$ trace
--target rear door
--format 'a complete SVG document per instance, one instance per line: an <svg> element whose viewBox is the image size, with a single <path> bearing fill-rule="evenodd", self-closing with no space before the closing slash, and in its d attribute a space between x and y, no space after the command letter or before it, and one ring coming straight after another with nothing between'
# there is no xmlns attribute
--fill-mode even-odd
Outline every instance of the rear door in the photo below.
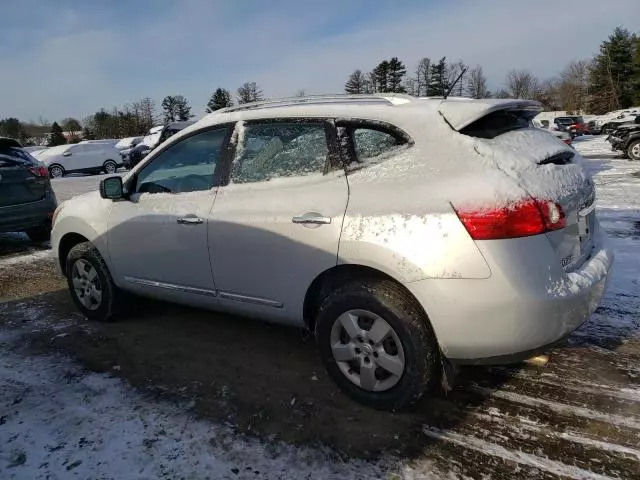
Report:
<svg viewBox="0 0 640 480"><path fill-rule="evenodd" d="M0 207L23 204L33 202L40 200L45 196L48 186L48 178L38 169L39 165L37 161L26 152L18 148L0 148Z"/></svg>

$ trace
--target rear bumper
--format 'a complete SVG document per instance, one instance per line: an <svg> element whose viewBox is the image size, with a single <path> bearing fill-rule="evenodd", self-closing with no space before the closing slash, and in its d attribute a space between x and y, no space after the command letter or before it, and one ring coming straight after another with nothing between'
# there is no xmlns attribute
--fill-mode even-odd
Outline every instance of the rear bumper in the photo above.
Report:
<svg viewBox="0 0 640 480"><path fill-rule="evenodd" d="M451 361L463 364L487 364L512 363L533 355L563 339L585 322L596 309L604 293L613 260L613 253L601 236L589 259L571 274L541 259L551 258L549 242L541 236L520 239L501 245L489 242L477 242L492 268L492 277L484 280L455 279L447 280L427 280L405 284L423 305L429 317L443 352Z"/></svg>
<svg viewBox="0 0 640 480"><path fill-rule="evenodd" d="M50 224L52 216L57 206L57 201L55 195L50 190L45 197L41 200L24 204L4 207L0 207L0 232L24 231L31 228L40 226Z"/></svg>

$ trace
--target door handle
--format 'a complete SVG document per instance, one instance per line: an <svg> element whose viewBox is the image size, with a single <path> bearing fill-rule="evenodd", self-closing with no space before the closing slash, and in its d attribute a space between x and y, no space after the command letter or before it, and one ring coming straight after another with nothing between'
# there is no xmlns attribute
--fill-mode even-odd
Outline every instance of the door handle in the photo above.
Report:
<svg viewBox="0 0 640 480"><path fill-rule="evenodd" d="M177 221L178 224L193 225L197 224L201 224L203 223L203 219L195 215L191 214L192 215L187 215L183 217L178 218Z"/></svg>
<svg viewBox="0 0 640 480"><path fill-rule="evenodd" d="M314 225L331 224L331 217L326 217L319 213L315 212L309 212L302 215L292 217L292 222L298 224L310 224Z"/></svg>

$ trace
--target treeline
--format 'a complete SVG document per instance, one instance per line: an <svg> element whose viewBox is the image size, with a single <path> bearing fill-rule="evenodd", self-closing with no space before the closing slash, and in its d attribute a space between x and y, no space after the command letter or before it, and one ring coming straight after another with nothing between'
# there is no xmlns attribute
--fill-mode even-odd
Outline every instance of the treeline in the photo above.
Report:
<svg viewBox="0 0 640 480"><path fill-rule="evenodd" d="M344 88L345 92L351 94L392 93L404 93L416 96L442 96L448 94L473 98L504 98L533 99L541 102L547 110L582 111L597 114L640 105L640 36L619 26L601 45L599 53L593 59L570 62L555 78L541 79L528 70L512 70L508 72L501 87L493 91L489 90L482 66L469 67L462 59L452 63L444 57L436 61L426 57L419 60L414 71L409 74L404 63L396 57L381 62L367 74L358 69L349 75Z"/></svg>
<svg viewBox="0 0 640 480"><path fill-rule="evenodd" d="M438 59L420 58L411 72L398 57L383 60L370 71L354 70L345 82L344 91L350 94L363 94L395 92L418 96L442 96L446 94L476 98L505 98L534 99L540 101L547 110L561 110L599 114L640 105L640 36L619 26L600 46L599 52L591 59L572 61L554 78L541 79L528 70L510 70L499 88L491 90L481 65L466 64L463 60L451 61L445 57ZM39 123L24 123L13 117L0 120L0 135L18 139L26 145L46 140L49 145L86 139L118 138L144 135L152 126L162 123L186 120L193 117L189 101L183 95L168 95L162 100L159 110L149 96L109 111L103 108L80 121L71 117L51 123L41 119ZM230 106L265 100L263 92L256 82L247 82L236 89L235 95L221 86L213 91L205 107L208 113ZM300 90L294 95L305 96L305 90Z"/></svg>

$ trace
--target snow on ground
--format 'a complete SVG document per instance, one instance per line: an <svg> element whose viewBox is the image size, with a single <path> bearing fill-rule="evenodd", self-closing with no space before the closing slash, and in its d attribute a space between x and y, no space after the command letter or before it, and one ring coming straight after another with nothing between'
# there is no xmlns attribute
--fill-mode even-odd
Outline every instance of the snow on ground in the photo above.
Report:
<svg viewBox="0 0 640 480"><path fill-rule="evenodd" d="M637 332L640 328L640 281L638 260L640 255L640 163L619 157L619 153L613 152L605 136L588 137L582 137L573 145L585 158L585 166L593 176L597 193L597 216L601 225L608 235L616 256L609 286L602 305L587 324L577 332L576 336L586 335L593 341L617 341L627 333Z"/></svg>
<svg viewBox="0 0 640 480"><path fill-rule="evenodd" d="M357 461L328 462L324 452L282 445L266 445L254 440L238 438L231 428L196 420L187 407L154 402L135 392L120 380L99 374L88 374L66 359L52 356L26 356L8 351L7 344L15 340L5 333L0 336L2 348L0 403L3 407L0 419L0 477L7 479L78 478L154 479L159 478L274 478L296 480L306 478L380 478L383 474L380 466ZM444 478L434 473L433 478Z"/></svg>

